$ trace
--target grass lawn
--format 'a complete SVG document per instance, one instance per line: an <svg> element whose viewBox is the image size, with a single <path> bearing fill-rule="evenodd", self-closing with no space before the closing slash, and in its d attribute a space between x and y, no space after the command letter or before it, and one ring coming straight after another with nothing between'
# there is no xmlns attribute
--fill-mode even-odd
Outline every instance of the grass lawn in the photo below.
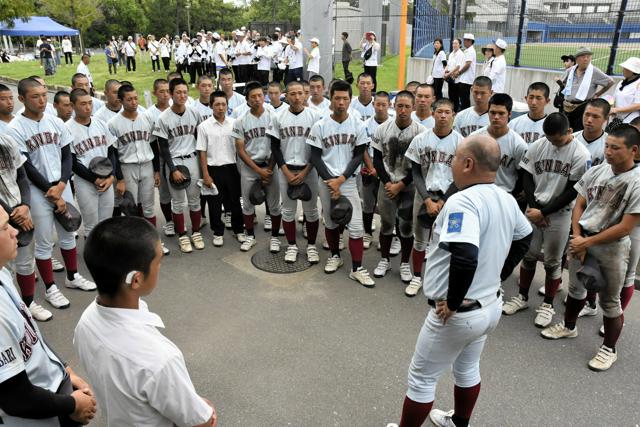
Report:
<svg viewBox="0 0 640 427"><path fill-rule="evenodd" d="M397 90L397 81L400 55L388 55L383 58L382 63L378 68L377 73L377 87L379 90L390 91ZM362 60L356 60L350 62L349 69L354 76L354 80L364 70L362 64ZM338 62L335 66L335 77L339 79L344 79L344 75L342 63ZM358 94L355 80L352 85L354 94ZM410 49L407 47L406 54L407 64L410 57Z"/></svg>

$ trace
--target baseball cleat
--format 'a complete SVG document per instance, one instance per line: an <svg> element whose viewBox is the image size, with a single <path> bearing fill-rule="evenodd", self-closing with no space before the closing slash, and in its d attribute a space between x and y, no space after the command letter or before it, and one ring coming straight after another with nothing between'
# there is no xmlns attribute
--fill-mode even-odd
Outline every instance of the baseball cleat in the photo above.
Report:
<svg viewBox="0 0 640 427"><path fill-rule="evenodd" d="M271 231L272 229L272 221L270 216L265 216L264 221L264 225L263 227L265 232L267 231Z"/></svg>
<svg viewBox="0 0 640 427"><path fill-rule="evenodd" d="M280 240L276 237L271 237L270 239L270 243L269 248L271 253L276 253L280 252L281 244Z"/></svg>
<svg viewBox="0 0 640 427"><path fill-rule="evenodd" d="M173 221L169 221L171 222L167 222L163 227L163 231L165 235L169 237L174 236L175 236L175 229Z"/></svg>
<svg viewBox="0 0 640 427"><path fill-rule="evenodd" d="M343 264L343 261L339 256L335 255L333 256L328 258L325 265L324 269L325 273L329 274L333 273L339 269Z"/></svg>
<svg viewBox="0 0 640 427"><path fill-rule="evenodd" d="M224 239L223 236L214 236L213 241L213 245L216 247L222 247L224 243Z"/></svg>
<svg viewBox="0 0 640 427"><path fill-rule="evenodd" d="M429 414L429 416L433 424L438 427L456 427L452 420L452 416L454 415L454 409L447 412L437 409L432 409Z"/></svg>
<svg viewBox="0 0 640 427"><path fill-rule="evenodd" d="M612 349L604 345L602 345L599 350L595 357L588 362L588 366L590 370L597 371L604 371L609 369L617 359L617 353Z"/></svg>
<svg viewBox="0 0 640 427"><path fill-rule="evenodd" d="M244 242L241 244L240 249L241 251L246 252L252 249L257 243L255 237L256 236L247 236Z"/></svg>
<svg viewBox="0 0 640 427"><path fill-rule="evenodd" d="M45 322L51 320L53 316L52 313L41 306L34 301L32 301L28 308L30 312L32 317L36 320L41 322Z"/></svg>
<svg viewBox="0 0 640 427"><path fill-rule="evenodd" d="M55 258L52 257L51 260L52 264L52 268L54 272L61 272L65 270L64 264Z"/></svg>
<svg viewBox="0 0 640 427"><path fill-rule="evenodd" d="M409 283L409 284L405 289L405 295L409 297L413 297L417 295L422 286L422 280L420 276L414 276Z"/></svg>
<svg viewBox="0 0 640 427"><path fill-rule="evenodd" d="M319 263L320 259L318 251L316 246L314 245L308 245L307 250L307 261L311 264L315 264Z"/></svg>
<svg viewBox="0 0 640 427"><path fill-rule="evenodd" d="M391 270L390 263L388 259L384 258L382 258L374 270L374 277L379 278L381 278L385 276L387 272Z"/></svg>
<svg viewBox="0 0 640 427"><path fill-rule="evenodd" d="M586 303L580 312L578 316L579 317L590 316L594 316L598 314L598 311L597 306L594 305L592 308L589 304L590 303Z"/></svg>
<svg viewBox="0 0 640 427"><path fill-rule="evenodd" d="M62 294L55 284L51 285L45 292L44 296L46 301L55 308L60 309L64 309L69 307L70 303L68 299Z"/></svg>
<svg viewBox="0 0 640 427"><path fill-rule="evenodd" d="M412 279L414 277L411 271L411 267L410 267L409 263L401 263L399 268L401 281L404 283L409 283Z"/></svg>
<svg viewBox="0 0 640 427"><path fill-rule="evenodd" d="M552 326L546 328L541 331L541 336L544 338L554 340L565 338L574 338L578 336L577 327L575 327L572 329L566 328L563 321Z"/></svg>
<svg viewBox="0 0 640 427"><path fill-rule="evenodd" d="M545 287L543 284L538 290L538 295L543 296L545 296Z"/></svg>
<svg viewBox="0 0 640 427"><path fill-rule="evenodd" d="M247 237L245 233L236 233L238 234L234 234L234 236L237 240L239 243L243 243L246 239Z"/></svg>
<svg viewBox="0 0 640 427"><path fill-rule="evenodd" d="M371 288L375 286L375 282L370 276L367 270L362 267L358 267L356 271L350 272L349 277L351 279L357 281L362 285L366 287Z"/></svg>
<svg viewBox="0 0 640 427"><path fill-rule="evenodd" d="M161 242L161 244L164 257L165 256L170 254L170 251L166 246L164 242Z"/></svg>
<svg viewBox="0 0 640 427"><path fill-rule="evenodd" d="M363 237L363 247L365 250L370 248L373 238L371 234L365 233Z"/></svg>
<svg viewBox="0 0 640 427"><path fill-rule="evenodd" d="M289 245L286 250L285 252L284 261L288 263L295 263L297 259L298 253L298 247L295 245Z"/></svg>
<svg viewBox="0 0 640 427"><path fill-rule="evenodd" d="M201 233L199 232L193 232L191 238L191 239L193 243L193 247L198 250L203 250L205 247L204 240Z"/></svg>
<svg viewBox="0 0 640 427"><path fill-rule="evenodd" d="M86 279L78 273L76 272L72 281L65 277L65 287L73 289L79 289L85 291L93 291L97 289L97 287L95 283L91 281Z"/></svg>
<svg viewBox="0 0 640 427"><path fill-rule="evenodd" d="M528 303L520 293L509 300L509 301L503 303L502 310L503 314L508 315L512 315L524 309L528 308Z"/></svg>
<svg viewBox="0 0 640 427"><path fill-rule="evenodd" d="M390 256L396 256L400 253L401 249L401 244L400 239L396 236L394 236L392 240L391 246L390 249Z"/></svg>
<svg viewBox="0 0 640 427"><path fill-rule="evenodd" d="M189 236L185 235L183 235L178 238L180 250L184 253L190 253L194 250L193 249Z"/></svg>
<svg viewBox="0 0 640 427"><path fill-rule="evenodd" d="M535 326L542 328L545 328L550 325L553 319L553 315L555 315L555 311L552 305L546 303L542 303L536 311L537 313L536 317L534 321Z"/></svg>

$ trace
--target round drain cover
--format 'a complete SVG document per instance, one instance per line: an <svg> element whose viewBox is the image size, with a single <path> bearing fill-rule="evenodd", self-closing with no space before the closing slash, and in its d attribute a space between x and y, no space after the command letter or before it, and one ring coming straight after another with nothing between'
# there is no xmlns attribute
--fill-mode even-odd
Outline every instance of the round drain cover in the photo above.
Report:
<svg viewBox="0 0 640 427"><path fill-rule="evenodd" d="M288 263L284 261L284 249L279 253L273 254L267 249L260 251L258 251L252 256L251 261L254 266L260 270L272 273L283 274L301 272L311 267L311 265L306 258L306 253L300 251L296 263Z"/></svg>

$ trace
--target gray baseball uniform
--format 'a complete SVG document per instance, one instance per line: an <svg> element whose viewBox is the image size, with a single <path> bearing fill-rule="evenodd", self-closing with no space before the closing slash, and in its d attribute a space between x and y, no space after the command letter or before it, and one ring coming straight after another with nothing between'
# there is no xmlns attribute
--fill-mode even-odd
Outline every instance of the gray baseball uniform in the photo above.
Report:
<svg viewBox="0 0 640 427"><path fill-rule="evenodd" d="M477 130L489 125L489 120L488 111L481 115L476 112L473 107L470 107L457 114L454 120L453 128L464 137L466 137Z"/></svg>
<svg viewBox="0 0 640 427"><path fill-rule="evenodd" d="M522 138L510 128L508 133L501 137L496 139L501 151L501 159L500 166L496 175L496 185L511 193L514 190L518 176L518 171L520 168L520 162L527 149L527 145ZM486 127L472 133L472 135L488 134L488 128Z"/></svg>
<svg viewBox="0 0 640 427"><path fill-rule="evenodd" d="M601 164L605 162L604 153L606 139L608 135L606 132L603 132L601 136L596 139L591 141L587 141L583 133L585 131L574 132L573 136L587 148L590 154L591 158L591 165L594 166Z"/></svg>
<svg viewBox="0 0 640 427"><path fill-rule="evenodd" d="M519 134L527 144L531 144L544 136L543 125L546 115L538 120L531 119L527 113L514 119L509 122L509 128Z"/></svg>

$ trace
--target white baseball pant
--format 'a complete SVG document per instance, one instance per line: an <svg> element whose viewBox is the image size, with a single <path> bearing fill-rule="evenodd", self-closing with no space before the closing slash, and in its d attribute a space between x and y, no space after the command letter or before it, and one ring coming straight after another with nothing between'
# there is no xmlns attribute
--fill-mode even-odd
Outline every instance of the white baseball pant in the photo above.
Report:
<svg viewBox="0 0 640 427"><path fill-rule="evenodd" d="M412 237L413 229L413 223L412 219L406 219L397 215L399 209L407 209L411 211L411 215L413 218L413 208L415 187L411 184L397 195L395 199L391 199L386 196L384 185L382 183L379 187L377 196L378 208L381 220L381 228L380 233L384 235L392 235L395 228L395 221L398 217L400 236L406 238Z"/></svg>
<svg viewBox="0 0 640 427"><path fill-rule="evenodd" d="M352 215L351 220L348 225L349 237L353 239L361 239L364 235L364 230L362 214L362 207L357 185L357 181L355 177L350 177L341 185L340 189L341 195L346 197L350 202L352 206ZM331 196L327 184L320 178L318 182L319 190L319 196L321 203L325 225L326 229L334 229L339 226L331 220Z"/></svg>
<svg viewBox="0 0 640 427"><path fill-rule="evenodd" d="M94 184L82 178L78 177L75 181L76 198L78 203L78 207L81 212L86 237L99 222L111 217L113 215L114 201L114 190L113 185L104 192L99 192Z"/></svg>
<svg viewBox="0 0 640 427"><path fill-rule="evenodd" d="M237 164L241 179L242 209L244 215L253 215L255 212L255 207L251 202L249 198L251 188L255 182L260 180L260 176L244 163L241 159ZM265 188L266 196L265 202L269 209L269 213L275 216L280 215L281 210L280 203L280 196L279 171L275 169L274 170L271 181Z"/></svg>
<svg viewBox="0 0 640 427"><path fill-rule="evenodd" d="M17 255L14 261L10 263L9 268L10 269L15 271L15 273L25 276L33 274L35 271L34 244L33 240L28 246L18 247L17 251Z"/></svg>
<svg viewBox="0 0 640 427"><path fill-rule="evenodd" d="M417 218L420 209L424 202L418 191L415 191L413 202L413 212L412 216L413 222L414 242L413 247L416 251L426 251L430 238L432 228L427 228L423 227L421 223ZM432 225L435 221L436 217L433 217Z"/></svg>
<svg viewBox="0 0 640 427"><path fill-rule="evenodd" d="M158 189L159 191L159 202L162 204L167 204L171 203L171 195L169 189L169 184L165 173L167 168L163 163L161 166L160 180L160 184Z"/></svg>
<svg viewBox="0 0 640 427"><path fill-rule="evenodd" d="M55 205L47 200L44 193L35 186L30 184L31 196L31 213L34 225L35 254L35 258L43 260L50 259L52 255L52 250L55 242L54 235L54 226L57 231L59 245L61 249L70 250L76 247L75 237L73 232L66 231L54 218L54 211ZM62 193L62 198L67 203L73 204L73 196L69 184L67 184Z"/></svg>
<svg viewBox="0 0 640 427"><path fill-rule="evenodd" d="M552 280L561 278L561 271L562 257L564 253L570 233L571 217L572 211L568 208L564 208L546 217L550 224L544 228L540 228L532 224L533 232L532 240L529 249L522 262L522 267L526 270L535 270L540 251L543 250L544 260L544 266L547 278Z"/></svg>
<svg viewBox="0 0 640 427"><path fill-rule="evenodd" d="M308 185L311 191L311 199L308 201L301 201L304 214L307 221L314 222L319 219L319 215L317 206L318 188L318 175L316 170L312 168L305 178L304 182ZM298 200L293 200L288 197L287 188L288 190L288 182L285 176L279 170L279 179L280 191L282 202L281 212L283 221L290 222L295 222Z"/></svg>
<svg viewBox="0 0 640 427"><path fill-rule="evenodd" d="M127 163L120 165L125 182L126 190L131 192L135 200L136 204L141 204L144 217L151 218L154 216L155 195L155 182L152 161L142 163Z"/></svg>
<svg viewBox="0 0 640 427"><path fill-rule="evenodd" d="M201 177L198 157L195 155L186 159L176 158L172 158L174 165L183 165L187 167L191 175L191 181L189 186L185 189L176 189L169 182L169 189L171 196L172 212L178 214L182 214L187 206L190 211L196 212L201 210L200 201L200 188L196 183ZM168 181L171 171L167 166L166 171Z"/></svg>
<svg viewBox="0 0 640 427"><path fill-rule="evenodd" d="M640 260L640 226L636 226L630 234L630 242L629 260L627 268L625 281L624 283L624 287L629 287L634 286L636 278L637 272L638 263Z"/></svg>
<svg viewBox="0 0 640 427"><path fill-rule="evenodd" d="M498 297L494 301L479 309L462 313L457 313L448 319L445 325L435 313L435 309L430 310L418 337L414 354L409 368L407 396L413 401L423 403L433 402L435 398L435 392L438 379L444 372L452 367L455 383L458 387L467 388L474 386L481 381L479 367L480 359L488 334L497 327L501 314L502 298Z"/></svg>

